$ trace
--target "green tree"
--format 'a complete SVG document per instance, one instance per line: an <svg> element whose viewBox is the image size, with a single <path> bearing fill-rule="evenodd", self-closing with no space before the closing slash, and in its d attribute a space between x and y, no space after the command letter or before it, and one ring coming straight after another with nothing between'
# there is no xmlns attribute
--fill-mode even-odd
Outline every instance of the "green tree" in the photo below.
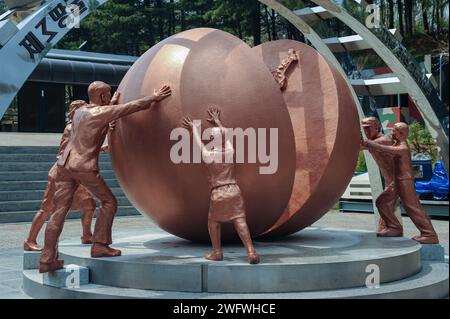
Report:
<svg viewBox="0 0 450 319"><path fill-rule="evenodd" d="M110 0L82 22L80 29L72 31L60 44L60 48L76 49L86 40L85 50L135 55L139 55L158 42L176 33L193 28L204 27L217 28L234 34L250 45L257 45L263 42L285 38L303 41L304 37L295 27L272 10L262 5L256 0ZM414 53L418 55L434 52L448 52L448 15L443 14L448 8L449 0L422 0L418 1L402 0L365 0L369 3L374 3L380 6L383 25L399 29L405 37L404 44ZM337 19L329 19L312 23L313 28L323 37L343 36L353 33ZM365 20L367 14L363 8L353 0L344 0L343 3L352 14L359 19ZM309 0L280 0L284 5L293 10L317 5Z"/></svg>
<svg viewBox="0 0 450 319"><path fill-rule="evenodd" d="M437 149L436 142L432 137L428 130L421 124L417 122L415 122L410 125L410 132L408 140L411 150L414 153L426 154L430 156L435 164L439 159L439 153Z"/></svg>
<svg viewBox="0 0 450 319"><path fill-rule="evenodd" d="M7 11L7 9L6 5L3 0L0 0L0 14L2 14Z"/></svg>
<svg viewBox="0 0 450 319"><path fill-rule="evenodd" d="M362 173L367 172L368 169L367 168L365 157L363 152L361 151L359 155L356 169L355 173Z"/></svg>
<svg viewBox="0 0 450 319"><path fill-rule="evenodd" d="M140 55L156 43L176 33L193 28L204 27L216 28L232 33L250 45L258 45L263 42L280 38L302 39L301 34L289 23L279 16L273 11L263 6L256 0L129 0L110 0L83 21L80 29L72 30L57 47L68 49L78 49L80 45L86 41L82 49L91 51L133 55ZM294 4L299 1L289 1Z"/></svg>

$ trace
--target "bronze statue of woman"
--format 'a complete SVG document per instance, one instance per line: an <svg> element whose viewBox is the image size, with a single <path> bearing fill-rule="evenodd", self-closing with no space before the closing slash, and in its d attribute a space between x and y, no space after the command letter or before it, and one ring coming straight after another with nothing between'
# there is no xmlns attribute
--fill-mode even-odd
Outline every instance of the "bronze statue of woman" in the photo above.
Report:
<svg viewBox="0 0 450 319"><path fill-rule="evenodd" d="M208 228L213 248L212 252L205 257L209 260L218 261L224 260L221 245L221 223L232 223L236 230L246 249L248 256L248 262L251 264L258 264L260 260L253 245L249 229L246 220L246 213L245 202L235 176L234 153L234 148L230 140L226 140L226 130L223 126L220 120L220 109L212 107L207 111L211 118L207 120L214 125L211 132L212 141L221 141L209 151L202 141L198 126L187 116L183 121L183 126L193 132L194 140L197 146L201 148L202 154L208 173L208 178L211 190L210 203L208 221Z"/></svg>

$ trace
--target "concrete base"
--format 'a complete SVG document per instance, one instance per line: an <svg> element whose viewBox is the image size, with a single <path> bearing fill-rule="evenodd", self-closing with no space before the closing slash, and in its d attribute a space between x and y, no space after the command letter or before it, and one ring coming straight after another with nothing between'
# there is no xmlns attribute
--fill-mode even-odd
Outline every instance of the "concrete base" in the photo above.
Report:
<svg viewBox="0 0 450 319"><path fill-rule="evenodd" d="M422 260L433 261L445 262L445 248L441 245L422 245L421 254L421 256Z"/></svg>
<svg viewBox="0 0 450 319"><path fill-rule="evenodd" d="M90 284L77 290L42 287L42 276L35 270L24 270L24 291L32 297L43 298L59 296L63 298L174 298L225 298L340 298L373 297L380 298L405 295L438 298L448 296L448 263L421 261L421 245L407 238L377 238L373 232L310 228L286 239L274 242L259 241L254 244L263 261L258 265L248 265L244 248L239 244L224 246L225 261L219 262L208 261L203 258L210 250L210 246L188 242L160 231L149 232L145 230L139 232L116 234L113 247L121 249L123 256L114 258L90 258L89 248L76 242L60 242L60 258L67 262L83 266L90 269ZM368 289L366 283L374 268L379 273L380 289ZM431 287L440 288L430 294Z"/></svg>
<svg viewBox="0 0 450 319"><path fill-rule="evenodd" d="M121 288L92 284L82 286L78 289L56 288L42 285L39 274L33 270L23 271L23 289L30 297L44 299L56 298L63 299L178 299L182 300L203 299L238 300L261 299L443 299L448 298L449 286L448 274L449 270L448 264L424 262L422 272L406 279L382 285L376 289L369 289L365 287L346 289L304 292L257 294L235 294L213 293L190 293L148 290Z"/></svg>
<svg viewBox="0 0 450 319"><path fill-rule="evenodd" d="M262 259L261 264L254 266L248 264L244 247L240 243L224 246L224 262L209 262L203 258L211 249L209 245L197 244L174 237L164 232L124 234L116 236L113 246L122 250L123 256L116 258L91 259L89 247L80 245L76 242L64 242L60 244L60 257L67 262L85 266L91 270L91 283L119 287L171 291L229 293L269 293L347 288L364 286L368 275L366 268L374 263L380 270L382 283L398 280L419 273L421 268L420 245L408 239L403 238L389 239L380 239L370 232L352 232L333 229L308 229L283 240L267 242L256 242L255 246Z"/></svg>
<svg viewBox="0 0 450 319"><path fill-rule="evenodd" d="M79 288L83 285L89 284L89 269L85 267L81 267L77 265L70 265L64 266L64 268L53 272L42 274L43 284L49 286L59 288Z"/></svg>
<svg viewBox="0 0 450 319"><path fill-rule="evenodd" d="M40 262L41 252L36 252L24 251L23 260L23 270L39 269Z"/></svg>

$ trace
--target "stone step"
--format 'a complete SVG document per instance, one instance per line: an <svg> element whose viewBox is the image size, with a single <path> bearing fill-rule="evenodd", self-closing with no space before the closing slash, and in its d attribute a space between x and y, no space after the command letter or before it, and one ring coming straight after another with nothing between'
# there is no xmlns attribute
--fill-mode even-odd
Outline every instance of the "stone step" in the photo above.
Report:
<svg viewBox="0 0 450 319"><path fill-rule="evenodd" d="M0 172L10 172L35 171L45 171L45 170L49 171L54 164L54 162L42 162L36 161L38 162L0 162ZM112 170L112 166L111 162L100 162L100 170Z"/></svg>
<svg viewBox="0 0 450 319"><path fill-rule="evenodd" d="M5 162L43 162L54 163L56 160L56 153L49 154L41 153L18 154L6 154L0 153L0 163ZM99 158L100 162L109 162L109 154L101 154Z"/></svg>
<svg viewBox="0 0 450 319"><path fill-rule="evenodd" d="M0 182L15 181L40 181L48 179L48 169L43 171L34 171L12 172L0 172ZM110 170L100 172L104 179L116 179L114 171Z"/></svg>
<svg viewBox="0 0 450 319"><path fill-rule="evenodd" d="M28 223L32 221L37 211L36 209L32 211L27 211L5 212L0 212L0 224L5 223L15 223L26 222ZM141 214L132 206L119 206L116 216L135 216ZM67 219L81 219L81 212L71 212L67 215Z"/></svg>
<svg viewBox="0 0 450 319"><path fill-rule="evenodd" d="M14 181L0 182L0 192L7 191L24 191L43 190L45 189L47 184L47 180L44 180L40 181ZM119 182L115 179L107 179L106 182L110 188L114 188L119 187Z"/></svg>
<svg viewBox="0 0 450 319"><path fill-rule="evenodd" d="M0 201L0 214L2 214L6 212L27 211L33 211L33 210L37 211L39 208L41 204L41 200L37 200L33 200L15 201ZM119 197L117 199L120 207L121 206L131 206L131 204L127 198L125 197Z"/></svg>
<svg viewBox="0 0 450 319"><path fill-rule="evenodd" d="M89 283L89 269L85 267L81 267L77 265L65 265L64 268L53 272L45 273L43 276L43 281L44 285L50 286L58 288L67 287L77 288L81 286Z"/></svg>
<svg viewBox="0 0 450 319"><path fill-rule="evenodd" d="M219 299L223 300L232 299L238 300L261 299L443 299L448 298L449 290L449 265L445 263L429 262L424 262L421 272L413 276L401 280L383 284L379 288L369 289L365 287L361 288L341 289L307 292L273 293L256 293L235 294L213 293L191 293L119 288L105 285L89 284L76 289L50 287L43 284L43 275L36 270L23 270L23 291L32 298L47 299L170 299Z"/></svg>
<svg viewBox="0 0 450 319"><path fill-rule="evenodd" d="M44 194L44 190L21 190L19 191L0 191L0 202L7 201L22 201L37 200L41 200ZM125 196L122 189L119 187L113 187L115 188L111 188L111 189L113 193L116 197L123 197Z"/></svg>
<svg viewBox="0 0 450 319"><path fill-rule="evenodd" d="M59 147L57 146L0 146L0 154L57 154Z"/></svg>

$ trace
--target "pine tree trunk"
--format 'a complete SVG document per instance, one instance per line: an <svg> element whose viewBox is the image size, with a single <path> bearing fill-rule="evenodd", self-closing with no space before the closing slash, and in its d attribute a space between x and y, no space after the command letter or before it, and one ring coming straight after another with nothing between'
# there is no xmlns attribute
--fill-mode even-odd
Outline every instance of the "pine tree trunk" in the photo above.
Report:
<svg viewBox="0 0 450 319"><path fill-rule="evenodd" d="M271 10L271 14L272 32L272 38L273 40L277 40L278 38L277 30L276 19L276 14L275 10Z"/></svg>
<svg viewBox="0 0 450 319"><path fill-rule="evenodd" d="M156 0L156 7L159 9L158 14L158 29L159 37L160 41L164 39L164 29L163 10L163 5L162 0Z"/></svg>
<svg viewBox="0 0 450 319"><path fill-rule="evenodd" d="M426 0L423 0L421 1L422 17L424 29L427 34L430 34L430 28L427 14L428 9L426 6Z"/></svg>
<svg viewBox="0 0 450 319"><path fill-rule="evenodd" d="M407 24L407 34L412 37L414 34L414 24L413 9L413 5L412 0L405 0L406 4L406 8L405 12Z"/></svg>
<svg viewBox="0 0 450 319"><path fill-rule="evenodd" d="M388 3L389 19L388 25L389 29L393 29L395 27L394 22L395 21L394 16L395 15L394 10L394 1L392 0L387 0Z"/></svg>
<svg viewBox="0 0 450 319"><path fill-rule="evenodd" d="M181 10L181 31L185 31L186 29L186 14L183 8Z"/></svg>
<svg viewBox="0 0 450 319"><path fill-rule="evenodd" d="M398 15L399 21L399 27L401 35L404 36L405 34L404 24L403 17L403 4L402 0L397 0Z"/></svg>
<svg viewBox="0 0 450 319"><path fill-rule="evenodd" d="M440 18L441 16L440 11L441 1L439 0L435 0L436 4L436 25L437 35L439 35L441 31Z"/></svg>
<svg viewBox="0 0 450 319"><path fill-rule="evenodd" d="M253 1L253 6L251 15L252 25L252 30L254 42L254 46L257 46L261 44L261 10L259 1L255 0L251 0Z"/></svg>
<svg viewBox="0 0 450 319"><path fill-rule="evenodd" d="M269 20L269 12L267 8L267 6L266 5L264 9L265 11L265 16L264 18L266 26L266 31L268 36L268 40L271 41L272 41L271 32L271 28Z"/></svg>

